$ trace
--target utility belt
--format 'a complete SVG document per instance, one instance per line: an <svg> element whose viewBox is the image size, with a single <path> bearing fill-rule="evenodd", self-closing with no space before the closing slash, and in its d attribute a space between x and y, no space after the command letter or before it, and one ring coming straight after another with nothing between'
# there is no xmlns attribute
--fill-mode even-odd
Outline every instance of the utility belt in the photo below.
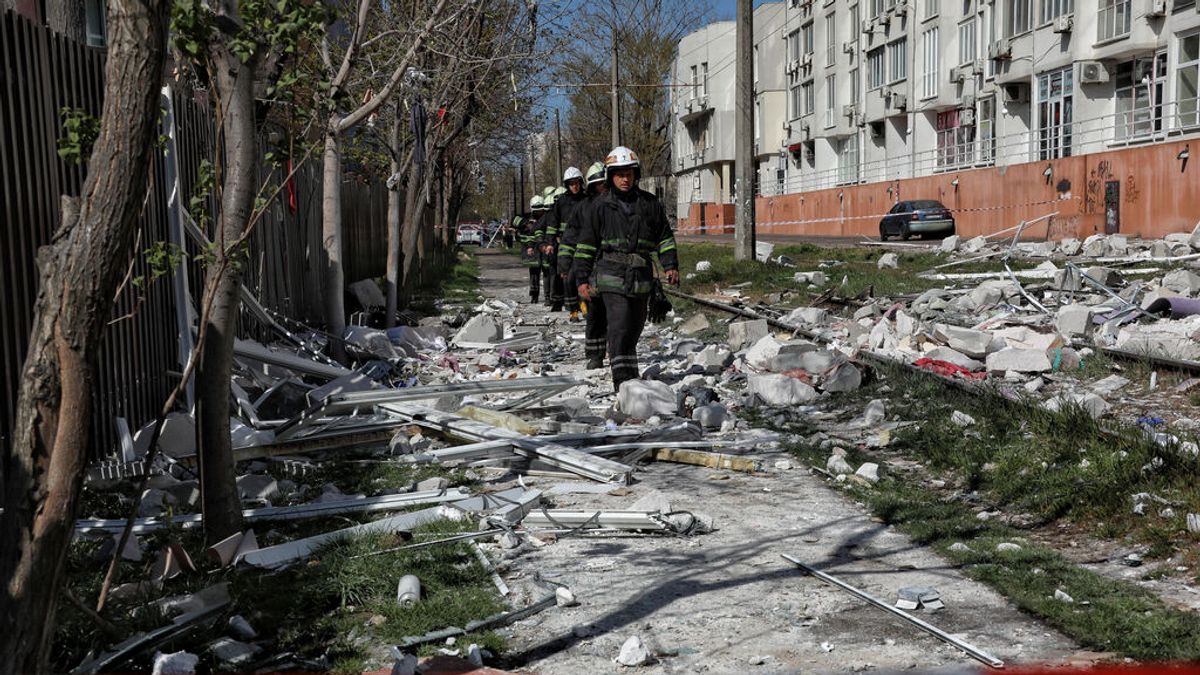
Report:
<svg viewBox="0 0 1200 675"><path fill-rule="evenodd" d="M595 265L595 286L602 291L615 292L628 296L640 296L649 294L652 286L653 278L653 270L648 257L642 254L613 252L606 251L601 254Z"/></svg>

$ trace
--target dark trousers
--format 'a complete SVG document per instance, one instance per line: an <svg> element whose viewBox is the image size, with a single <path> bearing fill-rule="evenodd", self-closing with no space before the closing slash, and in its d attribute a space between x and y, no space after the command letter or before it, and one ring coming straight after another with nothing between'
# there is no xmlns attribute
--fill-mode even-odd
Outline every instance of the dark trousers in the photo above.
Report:
<svg viewBox="0 0 1200 675"><path fill-rule="evenodd" d="M565 281L556 269L544 270L548 277L548 282L549 297L552 311L559 311L563 308L565 293Z"/></svg>
<svg viewBox="0 0 1200 675"><path fill-rule="evenodd" d="M607 321L607 346L611 367L614 389L619 390L620 385L625 381L639 378L639 368L636 348L647 319L648 296L629 296L619 293L602 293Z"/></svg>
<svg viewBox="0 0 1200 675"><path fill-rule="evenodd" d="M577 288L578 284L575 278L573 267L568 273L565 282L564 294L566 309L570 312L578 312L580 309L580 300Z"/></svg>
<svg viewBox="0 0 1200 675"><path fill-rule="evenodd" d="M540 284L541 269L540 265L536 261L529 266L530 294L530 302L535 303L538 301L541 282Z"/></svg>
<svg viewBox="0 0 1200 675"><path fill-rule="evenodd" d="M588 309L586 318L585 339L585 355L588 361L594 360L602 362L606 353L608 336L608 319L606 313L606 306L602 295L594 293L592 298L587 301Z"/></svg>

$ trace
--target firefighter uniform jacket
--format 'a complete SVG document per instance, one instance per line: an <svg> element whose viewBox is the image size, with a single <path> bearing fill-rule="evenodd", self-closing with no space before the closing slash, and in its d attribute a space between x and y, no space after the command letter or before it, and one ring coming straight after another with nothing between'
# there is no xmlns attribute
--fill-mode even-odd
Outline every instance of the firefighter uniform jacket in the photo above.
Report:
<svg viewBox="0 0 1200 675"><path fill-rule="evenodd" d="M569 272L574 254L574 244L578 237L577 231L578 223L575 214L588 203L589 199L585 192L581 190L578 194L567 193L558 199L550 213L552 217L552 225L558 225L554 233L547 232L547 243L555 243L551 238L557 235L557 257L556 266L558 274L565 274Z"/></svg>
<svg viewBox="0 0 1200 675"><path fill-rule="evenodd" d="M533 218L531 214L527 213L514 217L513 227L517 234L517 238L521 247L521 256L524 263L530 266L536 266L540 263L537 248L542 234L536 229L538 221ZM526 249L534 248L532 256L526 254Z"/></svg>
<svg viewBox="0 0 1200 675"><path fill-rule="evenodd" d="M599 195L595 194L585 194L583 198L572 212L560 237L560 242L558 264L558 271L562 274L569 274L574 265L575 249L586 213L592 208Z"/></svg>
<svg viewBox="0 0 1200 675"><path fill-rule="evenodd" d="M596 198L584 214L575 248L576 275L579 281L590 279L598 291L641 297L650 293L653 279L651 256L656 255L664 270L678 270L676 242L661 201L652 194L634 187L632 193L622 196L614 189Z"/></svg>

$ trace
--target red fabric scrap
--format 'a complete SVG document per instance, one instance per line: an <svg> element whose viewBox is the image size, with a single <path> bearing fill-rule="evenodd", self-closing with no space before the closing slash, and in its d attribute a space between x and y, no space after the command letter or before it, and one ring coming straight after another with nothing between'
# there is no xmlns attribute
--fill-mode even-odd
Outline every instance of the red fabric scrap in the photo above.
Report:
<svg viewBox="0 0 1200 675"><path fill-rule="evenodd" d="M914 362L914 366L931 371L944 377L952 377L959 375L966 379L981 380L986 378L986 372L973 372L962 367L947 361L927 358L922 358Z"/></svg>

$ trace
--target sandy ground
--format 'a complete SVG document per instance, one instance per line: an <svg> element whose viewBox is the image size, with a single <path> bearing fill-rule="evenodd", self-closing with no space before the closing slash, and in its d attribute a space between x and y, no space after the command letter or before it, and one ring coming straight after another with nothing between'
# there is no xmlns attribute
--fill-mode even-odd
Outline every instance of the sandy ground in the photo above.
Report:
<svg viewBox="0 0 1200 675"><path fill-rule="evenodd" d="M803 574L780 555L789 554L885 600L894 601L901 586L936 587L947 608L920 617L1009 663L1062 663L1080 650L1069 639L1022 613L986 587L965 578L940 557L878 521L795 463L790 471L772 468L784 454L762 454L771 473L755 475L666 463L648 464L626 495L569 494L550 497L555 506L625 510L638 498L657 491L676 509L703 512L713 518L717 532L693 537L643 537L567 538L541 548L525 547L505 554L504 576L516 580L539 577L569 586L581 602L577 607L553 609L514 625L505 666L545 673L590 673L624 670L613 662L626 638L637 634L660 656L645 672L842 672L937 669L941 672L971 671L981 667L961 652L844 592ZM527 300L527 274L515 257L485 252L481 257L484 294L511 300ZM525 304L521 312L527 323L546 323L545 308ZM526 478L527 485L545 490L563 480ZM579 371L580 345L569 364L557 364L556 371ZM610 401L597 397L592 404L602 407ZM596 389L609 391L606 377Z"/></svg>

